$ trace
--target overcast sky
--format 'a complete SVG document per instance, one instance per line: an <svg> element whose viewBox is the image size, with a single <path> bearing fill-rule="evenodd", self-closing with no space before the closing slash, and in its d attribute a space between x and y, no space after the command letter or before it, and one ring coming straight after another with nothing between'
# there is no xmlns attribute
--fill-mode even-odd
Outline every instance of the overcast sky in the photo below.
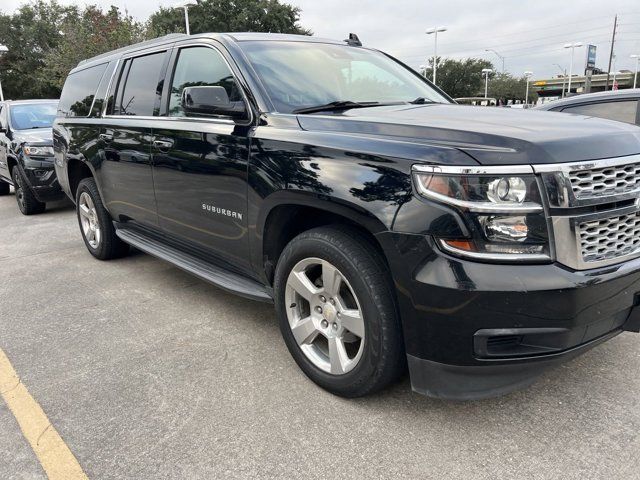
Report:
<svg viewBox="0 0 640 480"><path fill-rule="evenodd" d="M628 57L633 53L640 53L640 1L636 0L427 0L287 0L302 9L301 24L318 36L342 39L350 32L357 33L365 45L385 50L414 67L424 64L427 57L433 54L433 36L424 33L427 28L438 25L447 26L448 30L438 36L438 53L444 57L463 57L472 56L492 60L497 69L502 69L501 59L484 49L492 48L505 57L506 70L519 76L526 70L532 70L537 78L559 73L556 63L569 69L569 52L561 47L568 42L583 42L597 45L597 66L606 70L614 15L619 14L619 26L615 49L617 70L634 68L636 62ZM136 18L143 20L160 5L171 6L176 0L96 0L87 2L82 0L59 0L65 4L97 4L106 6L113 4L126 9ZM585 48L576 49L574 73L584 70ZM24 1L18 0L2 0L1 12L11 12Z"/></svg>

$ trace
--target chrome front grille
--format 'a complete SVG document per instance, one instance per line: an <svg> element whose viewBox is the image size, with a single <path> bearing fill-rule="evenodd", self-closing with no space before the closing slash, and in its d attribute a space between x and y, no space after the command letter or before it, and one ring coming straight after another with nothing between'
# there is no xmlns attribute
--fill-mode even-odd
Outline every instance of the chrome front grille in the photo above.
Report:
<svg viewBox="0 0 640 480"><path fill-rule="evenodd" d="M631 255L640 251L640 216L636 213L632 213L578 223L577 232L579 237L583 261L588 263L612 260Z"/></svg>
<svg viewBox="0 0 640 480"><path fill-rule="evenodd" d="M611 265L640 257L640 155L629 156L584 162L560 164L533 165L535 173L539 175L545 190L553 232L555 256L557 261L577 270L583 270Z"/></svg>
<svg viewBox="0 0 640 480"><path fill-rule="evenodd" d="M577 199L592 198L623 194L636 190L640 187L640 163L634 163L608 166L601 168L596 168L584 170L576 170L569 172L569 177L574 195Z"/></svg>

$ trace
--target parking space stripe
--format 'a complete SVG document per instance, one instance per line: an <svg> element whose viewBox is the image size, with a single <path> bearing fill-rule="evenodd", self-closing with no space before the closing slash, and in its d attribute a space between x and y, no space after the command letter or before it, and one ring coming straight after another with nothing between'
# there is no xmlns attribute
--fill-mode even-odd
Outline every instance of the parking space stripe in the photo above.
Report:
<svg viewBox="0 0 640 480"><path fill-rule="evenodd" d="M28 441L49 479L54 480L74 480L87 479L86 475L73 454L57 432L36 400L31 396L14 369L4 351L0 348L0 394L15 417L24 436Z"/></svg>

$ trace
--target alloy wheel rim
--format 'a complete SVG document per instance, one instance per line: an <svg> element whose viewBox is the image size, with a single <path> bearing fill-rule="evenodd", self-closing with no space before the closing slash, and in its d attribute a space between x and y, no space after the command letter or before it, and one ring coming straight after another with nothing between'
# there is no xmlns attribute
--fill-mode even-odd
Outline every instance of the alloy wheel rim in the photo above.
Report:
<svg viewBox="0 0 640 480"><path fill-rule="evenodd" d="M306 258L295 265L287 279L285 294L288 322L296 342L303 353L317 368L333 375L344 375L356 367L362 356L365 344L365 324L360 303L353 289L343 274L330 262L317 258Z"/></svg>
<svg viewBox="0 0 640 480"><path fill-rule="evenodd" d="M88 193L84 192L80 195L78 210L83 234L88 243L93 249L97 249L100 244L102 236L97 214L93 201Z"/></svg>

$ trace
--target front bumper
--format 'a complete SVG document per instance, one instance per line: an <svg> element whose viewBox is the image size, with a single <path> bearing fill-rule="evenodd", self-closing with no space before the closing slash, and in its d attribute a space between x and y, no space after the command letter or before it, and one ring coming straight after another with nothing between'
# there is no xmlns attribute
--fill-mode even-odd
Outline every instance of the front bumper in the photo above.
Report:
<svg viewBox="0 0 640 480"><path fill-rule="evenodd" d="M596 270L574 271L558 264L536 265L505 265L476 263L447 256L435 248L428 237L388 232L379 236L394 277L402 321L409 368L414 390L432 396L457 399L475 399L503 394L529 384L546 369L570 359L625 330L640 331L640 308L634 308L640 301L640 259Z"/></svg>
<svg viewBox="0 0 640 480"><path fill-rule="evenodd" d="M30 158L23 160L23 170L28 182L29 186L38 200L45 203L62 199L64 194L59 184L54 167L53 158L49 159L38 159Z"/></svg>

